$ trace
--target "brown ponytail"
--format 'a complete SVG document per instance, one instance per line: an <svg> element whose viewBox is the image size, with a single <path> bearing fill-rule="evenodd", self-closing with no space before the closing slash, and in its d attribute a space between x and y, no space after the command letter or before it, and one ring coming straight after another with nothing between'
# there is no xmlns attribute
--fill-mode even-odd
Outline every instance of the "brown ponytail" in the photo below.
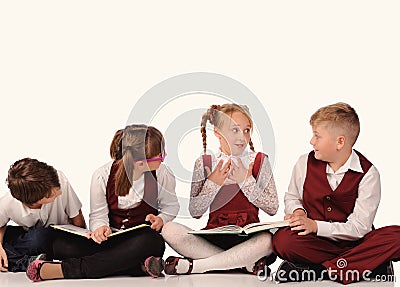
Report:
<svg viewBox="0 0 400 287"><path fill-rule="evenodd" d="M113 160L118 160L122 158L122 141L123 129L120 129L115 133L110 146L110 155Z"/></svg>
<svg viewBox="0 0 400 287"><path fill-rule="evenodd" d="M164 148L164 138L159 130L151 126L141 125L136 124L128 126L124 129L121 141L122 151L122 157L118 161L118 168L115 180L115 193L119 196L124 196L129 193L129 190L132 186L134 166L135 162L148 158L155 157L163 152Z"/></svg>

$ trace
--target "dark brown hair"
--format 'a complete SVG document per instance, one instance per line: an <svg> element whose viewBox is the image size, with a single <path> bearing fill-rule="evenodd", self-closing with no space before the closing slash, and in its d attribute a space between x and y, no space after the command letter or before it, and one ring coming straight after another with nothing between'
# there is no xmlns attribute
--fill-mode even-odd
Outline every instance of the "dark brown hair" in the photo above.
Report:
<svg viewBox="0 0 400 287"><path fill-rule="evenodd" d="M206 140L207 135L206 134L206 125L208 121L217 128L221 129L223 125L226 118L223 114L230 116L235 112L240 112L244 114L248 119L250 123L252 130L253 126L253 123L248 107L243 105L233 104L225 104L221 105L213 105L203 114L201 122L201 132L203 140L203 149L205 154L207 145ZM249 145L251 150L254 151L254 145L250 137Z"/></svg>
<svg viewBox="0 0 400 287"><path fill-rule="evenodd" d="M164 151L164 139L162 133L154 127L141 124L135 124L126 127L123 131L122 140L122 158L118 162L118 169L116 174L115 187L115 193L119 196L124 196L129 193L129 189L132 187L134 163L141 160L148 158L156 157Z"/></svg>
<svg viewBox="0 0 400 287"><path fill-rule="evenodd" d="M115 133L110 146L110 155L113 160L118 160L122 158L122 141L123 129L121 129L117 131Z"/></svg>
<svg viewBox="0 0 400 287"><path fill-rule="evenodd" d="M43 162L41 162L35 159L27 158L19 160L12 164L8 172L8 176L6 181L12 195L15 198L23 203L30 205L46 197L50 197L52 193L52 188L60 187L57 171L51 166Z"/></svg>

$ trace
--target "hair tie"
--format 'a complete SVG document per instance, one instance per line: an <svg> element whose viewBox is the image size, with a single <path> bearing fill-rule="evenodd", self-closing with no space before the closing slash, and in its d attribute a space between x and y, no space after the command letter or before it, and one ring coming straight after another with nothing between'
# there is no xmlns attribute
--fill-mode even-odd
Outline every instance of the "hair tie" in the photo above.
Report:
<svg viewBox="0 0 400 287"><path fill-rule="evenodd" d="M126 146L124 147L123 148L124 152L129 150L130 151L132 152L133 151L133 147L131 146Z"/></svg>

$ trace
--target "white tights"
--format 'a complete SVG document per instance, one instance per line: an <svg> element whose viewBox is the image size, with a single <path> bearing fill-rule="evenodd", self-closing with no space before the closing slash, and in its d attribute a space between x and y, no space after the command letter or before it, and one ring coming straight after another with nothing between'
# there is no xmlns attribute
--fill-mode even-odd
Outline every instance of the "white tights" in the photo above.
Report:
<svg viewBox="0 0 400 287"><path fill-rule="evenodd" d="M239 244L225 251L199 236L188 234L191 229L181 224L174 222L169 222L162 228L162 235L167 243L177 252L183 256L194 259L192 273L202 273L213 270L226 270L244 267L251 272L256 261L264 256L268 256L272 253L271 234L264 232L256 234L246 241ZM187 260L179 260L177 267L177 273L184 273L188 271L189 263Z"/></svg>

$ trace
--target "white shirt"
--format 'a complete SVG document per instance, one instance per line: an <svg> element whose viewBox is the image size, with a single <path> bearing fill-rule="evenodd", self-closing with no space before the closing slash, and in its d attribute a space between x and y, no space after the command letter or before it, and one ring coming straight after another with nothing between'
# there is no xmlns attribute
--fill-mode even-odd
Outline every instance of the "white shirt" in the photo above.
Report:
<svg viewBox="0 0 400 287"><path fill-rule="evenodd" d="M108 215L109 211L107 202L106 189L108 180L113 162L111 161L101 167L95 171L92 177L90 192L90 211L89 220L90 230L94 231L99 227L104 225L109 226L109 220ZM159 215L163 220L164 224L174 219L179 211L179 204L175 192L175 188L176 184L174 174L162 163L156 171L158 186L158 195L157 204L158 202ZM144 173L138 180L134 181L131 188L126 196L118 196L118 208L123 209L129 209L138 206L143 198L144 192Z"/></svg>
<svg viewBox="0 0 400 287"><path fill-rule="evenodd" d="M380 176L376 167L372 165L360 182L358 189L358 194L353 211L348 217L346 223L320 221L316 220L318 228L317 235L335 240L356 240L365 236L372 228L373 221L375 217L380 200L381 194ZM302 204L303 194L303 188L307 171L308 153L300 157L294 168L288 190L285 194L285 214L291 214L294 210L299 208L304 209ZM350 169L357 172L364 172L361 166L359 157L353 150L348 160L335 172L327 163L326 172L328 181L333 191L335 190L342 180L346 172Z"/></svg>
<svg viewBox="0 0 400 287"><path fill-rule="evenodd" d="M79 199L65 176L61 171L57 171L61 189L61 195L55 198L54 202L43 204L40 209L32 209L24 205L18 200L13 197L10 192L7 193L0 198L0 226L5 226L10 220L14 221L17 225L24 227L24 229L35 226L42 226L46 227L52 224L68 224L68 219L78 215L82 205Z"/></svg>

